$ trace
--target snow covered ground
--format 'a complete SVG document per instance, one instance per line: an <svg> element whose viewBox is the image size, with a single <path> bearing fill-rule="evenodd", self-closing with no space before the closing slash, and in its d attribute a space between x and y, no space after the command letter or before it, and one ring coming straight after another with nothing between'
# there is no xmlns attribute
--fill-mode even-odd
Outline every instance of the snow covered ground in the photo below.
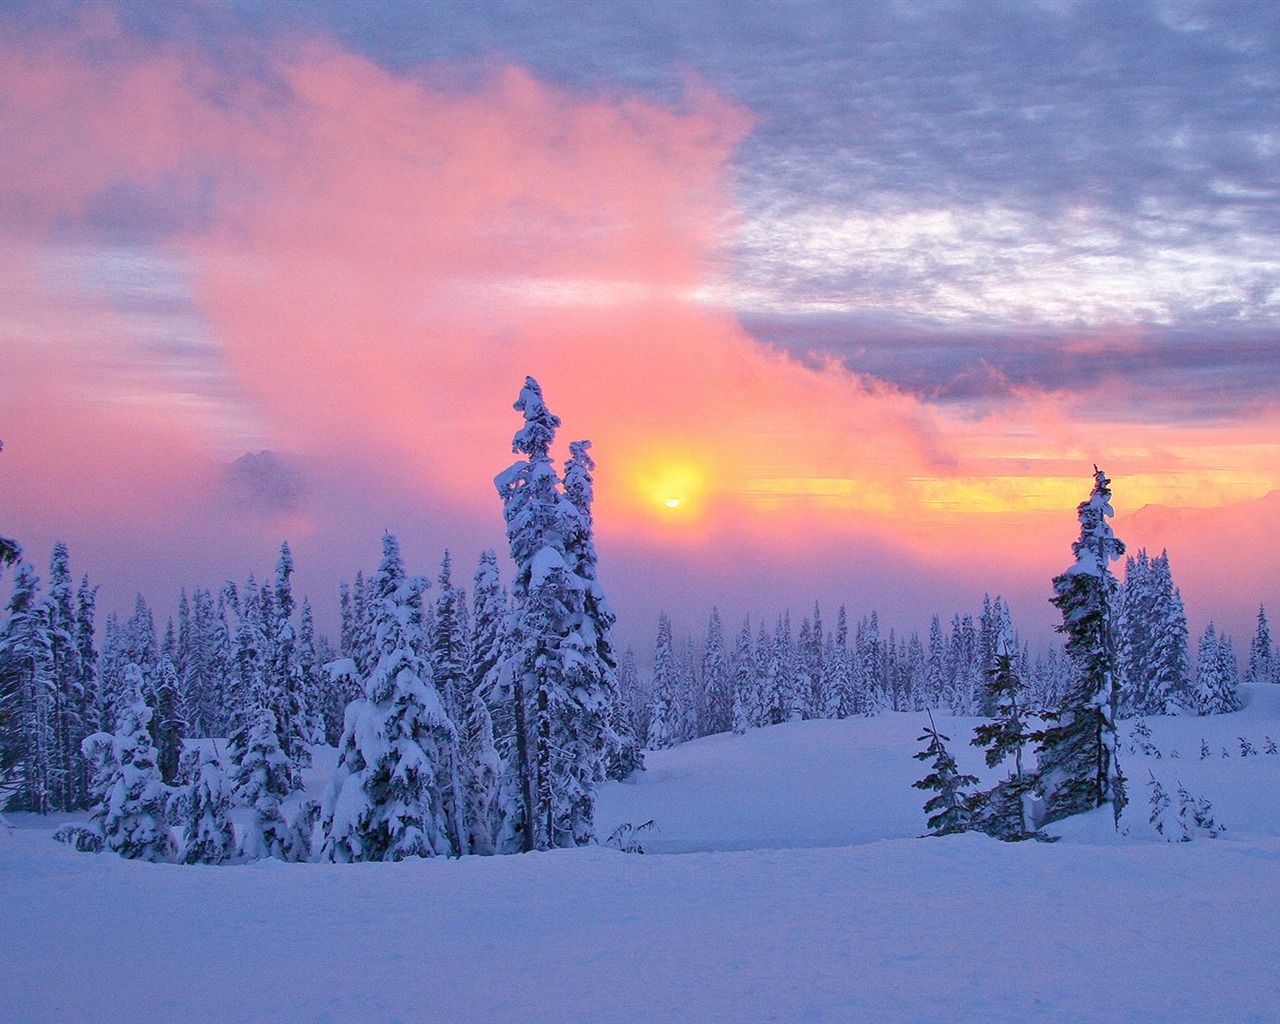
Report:
<svg viewBox="0 0 1280 1024"><path fill-rule="evenodd" d="M236 867L152 865L75 852L49 840L54 822L17 815L0 835L0 1021L366 1022L1041 1021L1068 1022L1280 1021L1280 755L1262 754L1268 736L1280 743L1280 687L1251 687L1244 711L1219 717L1149 720L1160 757L1125 755L1132 802L1117 836L1107 812L1062 824L1058 844L1003 844L975 835L920 840L924 794L909 785L925 768L912 758L923 715L805 723L706 739L649 756L650 770L636 781L606 786L600 801L600 830L654 819L645 857L598 848L511 857L358 865L287 865L271 861ZM1209 801L1226 834L1182 844L1161 842L1147 824L1148 770L1172 793L1176 782ZM966 744L974 722L938 719L966 770L980 766L980 752ZM1240 757L1240 736L1259 752ZM1202 737L1214 756L1199 760Z"/></svg>

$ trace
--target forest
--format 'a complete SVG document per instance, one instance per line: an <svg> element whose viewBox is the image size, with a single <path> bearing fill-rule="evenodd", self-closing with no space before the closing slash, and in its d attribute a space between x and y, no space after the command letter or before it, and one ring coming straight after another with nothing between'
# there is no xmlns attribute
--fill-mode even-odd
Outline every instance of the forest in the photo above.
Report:
<svg viewBox="0 0 1280 1024"><path fill-rule="evenodd" d="M108 849L130 859L212 864L262 859L342 862L511 853L600 843L594 806L599 785L644 771L644 754L703 737L802 721L930 711L921 759L932 769L915 786L932 792L923 813L934 835L974 829L1002 839L1043 838L1042 826L1109 803L1118 817L1128 795L1117 749L1117 720L1172 715L1219 715L1239 710L1241 674L1232 640L1208 624L1192 663L1186 618L1167 552L1128 554L1111 529L1111 482L1097 467L1069 567L1052 582L1065 645L1032 654L1001 597L987 598L979 614L933 615L927 638L884 633L873 610L852 625L843 605L828 628L817 604L796 628L785 610L771 628L745 621L732 639L713 608L702 644L676 643L671 618L659 618L651 673L642 679L633 650L618 653L592 535L593 471L589 441L574 441L561 474L549 453L560 423L528 377L513 408L524 416L512 448L521 458L496 478L515 574L504 587L495 551L481 553L467 595L446 551L434 583L407 570L395 535L385 534L378 571L340 586L341 628L336 643L316 631L309 600L293 593L294 558L286 541L272 577L182 592L162 631L142 594L126 621L108 615L99 639L94 615L98 590L86 576L75 584L66 545L56 544L43 583L15 540L0 539L0 555L12 568L11 595L0 631L0 791L9 812L89 812L54 835L81 851ZM931 712L984 718L972 742L1010 773L985 792L964 792L978 780L959 771ZM1265 610L1260 607L1242 681L1280 683ZM319 801L302 796L303 774L319 745L337 748L336 767ZM1123 584L1109 568L1124 558Z"/></svg>

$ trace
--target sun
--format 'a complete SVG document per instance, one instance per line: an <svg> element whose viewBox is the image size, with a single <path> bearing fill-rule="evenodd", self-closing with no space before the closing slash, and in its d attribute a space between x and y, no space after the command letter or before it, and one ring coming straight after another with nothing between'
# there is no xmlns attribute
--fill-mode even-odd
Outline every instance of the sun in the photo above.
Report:
<svg viewBox="0 0 1280 1024"><path fill-rule="evenodd" d="M706 488L706 475L702 468L691 460L673 459L659 456L646 461L634 479L637 498L655 514L665 518L684 520L696 513Z"/></svg>

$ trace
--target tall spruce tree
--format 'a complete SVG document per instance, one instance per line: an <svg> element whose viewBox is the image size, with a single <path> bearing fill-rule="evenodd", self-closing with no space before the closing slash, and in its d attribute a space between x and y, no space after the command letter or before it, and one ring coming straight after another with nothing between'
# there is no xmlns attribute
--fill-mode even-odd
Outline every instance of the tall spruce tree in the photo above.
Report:
<svg viewBox="0 0 1280 1024"><path fill-rule="evenodd" d="M1251 643L1249 662L1245 677L1246 683L1280 683L1280 674L1264 607L1259 605L1256 629Z"/></svg>
<svg viewBox="0 0 1280 1024"><path fill-rule="evenodd" d="M1074 564L1055 579L1053 603L1062 614L1063 624L1057 628L1067 637L1065 647L1072 669L1073 679L1060 707L1047 716L1050 722L1037 734L1039 763L1038 788L1044 801L1042 822L1047 823L1110 803L1117 821L1125 802L1124 780L1118 764L1115 719L1117 661L1114 631L1114 606L1117 584L1108 564L1124 555L1124 543L1115 537L1108 519L1114 515L1109 478L1095 466L1094 486L1089 497L1078 506L1080 537L1073 544Z"/></svg>
<svg viewBox="0 0 1280 1024"><path fill-rule="evenodd" d="M102 729L103 725L98 716L98 666L99 656L95 644L96 601L98 586L90 586L88 576L82 576L77 592L76 629L76 643L80 676L79 690L83 700L82 711L83 726L86 736ZM88 800L87 789L84 799Z"/></svg>
<svg viewBox="0 0 1280 1024"><path fill-rule="evenodd" d="M613 638L616 615L599 579L598 556L594 541L594 474L596 463L589 453L593 443L587 439L569 443L570 457L565 464L564 493L578 513L576 527L566 539L566 552L583 587L583 603L580 647L585 657L587 674L599 689L605 705L603 712L595 711L583 725L597 747L587 753L597 773L602 764L604 775L594 781L621 779L644 767L640 741L630 726L618 676L619 664Z"/></svg>
<svg viewBox="0 0 1280 1024"><path fill-rule="evenodd" d="M463 727L455 732L454 740L444 752L446 764L441 767L449 783L442 794L452 845L460 852L467 852L469 828L466 818L468 803L466 791L469 787L467 776L471 766L462 752L466 742L465 724L471 710L471 686L467 671L470 660L465 612L465 593L453 586L451 558L446 549L439 574L434 618L431 623L429 645L434 684L448 720Z"/></svg>
<svg viewBox="0 0 1280 1024"><path fill-rule="evenodd" d="M670 620L665 613L660 613L649 707L649 729L645 747L650 750L660 750L672 747L680 742L679 729L679 696L677 668Z"/></svg>
<svg viewBox="0 0 1280 1024"><path fill-rule="evenodd" d="M301 769L310 764L307 684L299 658L297 631L292 621L296 603L291 589L295 565L288 542L282 542L274 587L262 592L265 660L263 682L267 689L269 703L276 716L280 747L293 766L291 774L293 789L301 788Z"/></svg>
<svg viewBox="0 0 1280 1024"><path fill-rule="evenodd" d="M517 715L517 776L522 782L516 831L525 850L582 844L594 839L595 788L604 774L611 741L611 694L599 653L603 621L586 597L595 591L594 581L581 575L590 528L579 506L563 491L549 451L561 421L548 410L536 379L528 377L513 408L523 414L524 424L513 439L512 452L525 456L494 479L503 504L515 574L512 584L513 609L510 651L501 669L514 696Z"/></svg>
<svg viewBox="0 0 1280 1024"><path fill-rule="evenodd" d="M75 592L70 571L67 547L60 541L54 544L50 564L48 604L50 649L51 713L54 745L51 754L52 809L69 810L83 806L87 796L87 776L80 746L89 731L85 726L85 710L86 702L77 633Z"/></svg>
<svg viewBox="0 0 1280 1024"><path fill-rule="evenodd" d="M733 715L733 688L724 646L723 628L718 610L713 607L708 624L706 641L702 658L702 674L706 703L706 711L703 733L715 734L731 730Z"/></svg>
<svg viewBox="0 0 1280 1024"><path fill-rule="evenodd" d="M0 724L0 766L10 790L5 809L46 814L53 809L59 787L55 767L57 734L54 710L53 645L50 628L51 604L41 595L39 579L29 562L18 561L8 608L9 616L0 635Z"/></svg>

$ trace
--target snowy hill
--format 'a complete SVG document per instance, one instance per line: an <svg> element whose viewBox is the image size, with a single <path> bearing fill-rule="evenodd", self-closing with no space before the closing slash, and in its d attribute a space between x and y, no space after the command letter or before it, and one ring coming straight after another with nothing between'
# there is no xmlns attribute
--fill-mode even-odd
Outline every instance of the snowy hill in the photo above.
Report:
<svg viewBox="0 0 1280 1024"><path fill-rule="evenodd" d="M644 834L645 857L599 848L508 857L348 865L259 863L233 867L154 865L74 852L50 841L51 821L16 815L0 834L0 892L6 912L0 940L0 1021L542 1022L775 1021L1280 1021L1280 755L1262 754L1268 736L1280 742L1280 687L1251 687L1244 711L1212 718L1151 719L1152 742L1162 755L1125 754L1132 803L1117 836L1107 811L1060 824L1058 844L1001 844L978 835L916 840L924 826L915 753L923 715L800 724L709 738L649 756L650 771L631 782L604 787L599 806L600 829L654 819L661 831ZM1166 844L1147 825L1147 772L1208 799L1227 832L1220 838ZM974 721L938 719L966 770L980 766L980 752L966 744ZM322 784L327 765L319 763L310 784ZM1240 757L1241 736L1259 753ZM1213 755L1200 761L1201 738Z"/></svg>

